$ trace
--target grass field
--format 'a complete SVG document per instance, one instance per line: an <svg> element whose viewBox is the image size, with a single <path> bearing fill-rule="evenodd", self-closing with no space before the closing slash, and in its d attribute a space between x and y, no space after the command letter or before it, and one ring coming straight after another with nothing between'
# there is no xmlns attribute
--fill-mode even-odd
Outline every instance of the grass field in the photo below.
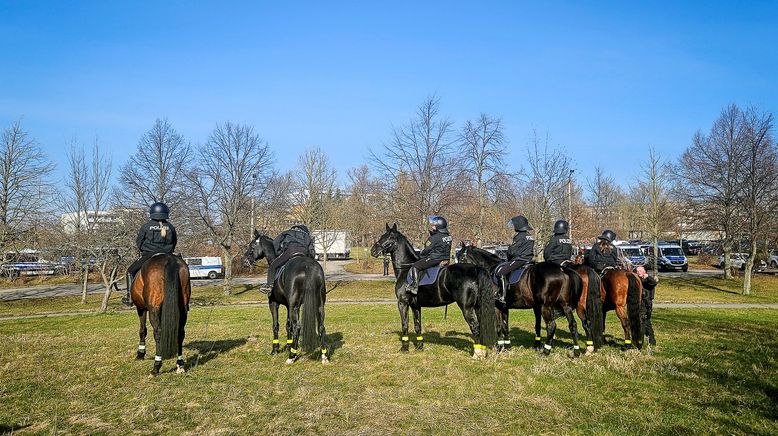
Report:
<svg viewBox="0 0 778 436"><path fill-rule="evenodd" d="M133 362L137 338L137 317L129 313L0 321L0 336L4 345L0 354L0 398L0 430L27 433L176 433L180 434L253 433L403 434L412 433L472 434L477 433L527 434L552 433L640 434L685 433L774 434L778 431L776 359L778 310L655 310L654 322L660 344L652 350L624 353L610 346L593 356L571 359L566 328L558 336L562 342L547 359L524 347L478 362L470 360L471 342L461 313L455 308L444 321L441 309L424 310L425 351L399 352L399 322L396 308L390 305L348 304L327 307L328 338L333 360L328 367L307 358L287 367L284 356L270 357L270 317L265 307L194 307L190 314L184 351L190 370L183 376L172 373L173 361L167 361L162 375L154 379L147 377L152 361ZM512 338L515 345L530 345L531 311L512 311ZM621 337L612 314L608 320L608 334Z"/></svg>

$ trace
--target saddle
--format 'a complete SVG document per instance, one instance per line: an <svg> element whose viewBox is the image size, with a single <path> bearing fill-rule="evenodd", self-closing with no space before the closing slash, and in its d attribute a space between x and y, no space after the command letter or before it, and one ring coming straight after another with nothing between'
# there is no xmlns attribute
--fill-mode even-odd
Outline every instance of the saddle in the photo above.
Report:
<svg viewBox="0 0 778 436"><path fill-rule="evenodd" d="M442 269L449 265L449 261L443 261L437 265L427 269L421 270L418 272L419 286L432 284L436 282L439 274ZM411 273L406 276L406 283L410 285L412 281Z"/></svg>
<svg viewBox="0 0 778 436"><path fill-rule="evenodd" d="M528 263L523 266L511 272L508 277L508 284L511 285L517 283L520 279L523 274L531 263ZM497 273L501 268L506 266L512 262L510 261L499 263L492 273L492 280L495 285L500 285L500 276L497 275Z"/></svg>
<svg viewBox="0 0 778 436"><path fill-rule="evenodd" d="M619 268L611 266L606 266L605 269L604 267L600 273L600 278L604 278L604 277L609 271L614 270L618 270Z"/></svg>
<svg viewBox="0 0 778 436"><path fill-rule="evenodd" d="M275 277L274 282L278 282L284 271L289 262L293 259L297 257L305 256L305 253L299 252L294 252L288 260L282 265L276 269Z"/></svg>

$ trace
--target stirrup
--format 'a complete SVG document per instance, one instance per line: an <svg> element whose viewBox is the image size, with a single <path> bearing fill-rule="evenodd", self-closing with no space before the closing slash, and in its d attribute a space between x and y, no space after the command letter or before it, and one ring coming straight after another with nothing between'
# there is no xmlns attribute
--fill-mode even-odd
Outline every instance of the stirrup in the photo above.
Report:
<svg viewBox="0 0 778 436"><path fill-rule="evenodd" d="M124 304L129 307L132 307L133 305L132 299L130 298L129 294L126 294L122 297L121 302Z"/></svg>
<svg viewBox="0 0 778 436"><path fill-rule="evenodd" d="M265 294L269 294L272 290L273 289L273 285L265 283L263 285L262 283L258 289L261 292Z"/></svg>

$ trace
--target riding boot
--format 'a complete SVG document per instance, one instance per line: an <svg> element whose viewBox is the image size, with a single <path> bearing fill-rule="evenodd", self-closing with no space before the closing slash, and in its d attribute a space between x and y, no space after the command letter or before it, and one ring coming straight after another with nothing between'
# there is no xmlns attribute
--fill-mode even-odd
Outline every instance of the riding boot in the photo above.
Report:
<svg viewBox="0 0 778 436"><path fill-rule="evenodd" d="M506 275L500 275L500 284L501 292L499 297L498 300L501 304L506 304L506 297L508 284L507 282L508 280Z"/></svg>
<svg viewBox="0 0 778 436"><path fill-rule="evenodd" d="M125 296L122 297L122 303L126 305L131 307L133 304L131 297L131 292L132 278L133 280L132 274L128 273L126 275L126 292Z"/></svg>
<svg viewBox="0 0 778 436"><path fill-rule="evenodd" d="M275 269L273 266L269 266L267 273L267 280L265 284L261 285L259 290L264 293L268 293L272 290L275 279Z"/></svg>
<svg viewBox="0 0 778 436"><path fill-rule="evenodd" d="M417 296L418 290L418 286L419 281L417 268L413 267L410 269L411 279L411 283L409 284L408 285L406 290L412 294Z"/></svg>

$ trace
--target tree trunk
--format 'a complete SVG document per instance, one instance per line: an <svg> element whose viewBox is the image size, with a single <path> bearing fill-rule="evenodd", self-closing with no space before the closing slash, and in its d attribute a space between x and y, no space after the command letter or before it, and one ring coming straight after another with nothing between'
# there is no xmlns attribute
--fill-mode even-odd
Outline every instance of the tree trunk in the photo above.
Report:
<svg viewBox="0 0 778 436"><path fill-rule="evenodd" d="M724 259L724 271L725 279L734 279L731 271L731 258L732 246L731 242L727 240L723 243Z"/></svg>
<svg viewBox="0 0 778 436"><path fill-rule="evenodd" d="M82 268L82 288L81 292L82 296L82 304L86 304L87 300L88 280L89 268L88 259Z"/></svg>
<svg viewBox="0 0 778 436"><path fill-rule="evenodd" d="M745 270L744 281L742 295L751 295L751 282L755 261L757 253L757 245L756 240L754 237L751 242L751 253L746 261Z"/></svg>
<svg viewBox="0 0 778 436"><path fill-rule="evenodd" d="M223 287L225 295L231 295L232 275L232 258L230 252L229 245L222 244L222 255L224 259L224 276Z"/></svg>
<svg viewBox="0 0 778 436"><path fill-rule="evenodd" d="M658 237L654 235L653 242L653 246L652 269L652 275L655 279L656 278L658 274Z"/></svg>

